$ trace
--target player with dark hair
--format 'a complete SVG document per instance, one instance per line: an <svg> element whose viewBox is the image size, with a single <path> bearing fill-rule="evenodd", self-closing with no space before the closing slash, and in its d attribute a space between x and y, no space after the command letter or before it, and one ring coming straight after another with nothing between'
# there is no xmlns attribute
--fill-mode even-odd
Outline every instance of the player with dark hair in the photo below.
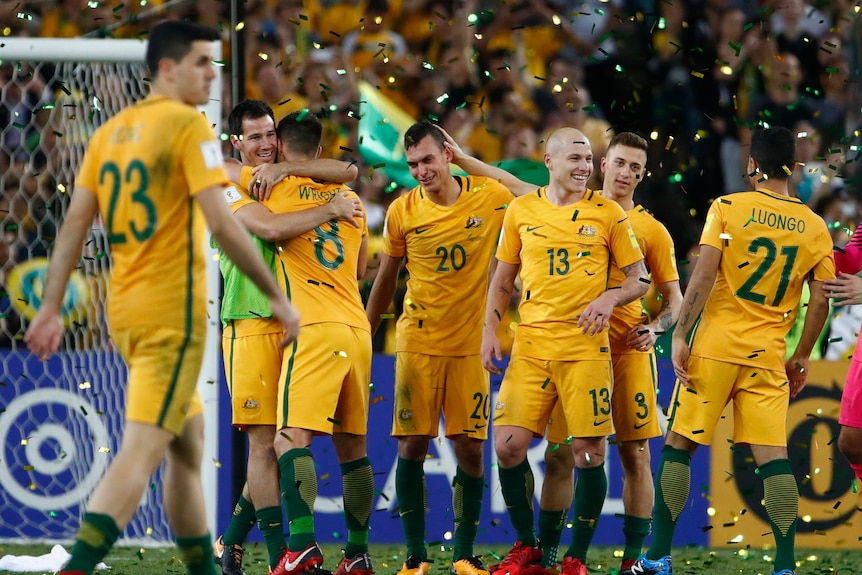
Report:
<svg viewBox="0 0 862 575"><path fill-rule="evenodd" d="M699 445L710 445L716 425L726 405L733 402L734 443L749 444L763 484L765 508L776 542L774 573L789 575L795 570L794 548L799 493L787 454L786 418L789 399L796 396L806 383L810 353L828 315L828 300L824 297L823 282L835 276L831 239L825 223L800 200L789 196L788 179L794 167L795 138L788 129L777 127L755 132L751 143L748 172L754 190L717 198L710 208L701 236L698 262L686 290L679 322L673 334L672 364L678 379L669 411L669 426L655 483L654 537L648 550L631 568L635 575L672 573L670 551L676 524L689 496L691 456ZM804 280L809 283L810 297L802 334L793 355L785 362L785 336L796 319ZM687 338L694 327L690 346Z"/></svg>
<svg viewBox="0 0 862 575"><path fill-rule="evenodd" d="M271 569L276 566L285 546L285 540L279 489L278 464L273 447L278 396L278 386L283 354L278 342L279 326L273 318L266 298L223 252L220 257L220 266L224 281L221 314L223 324L222 347L226 379L232 402L232 424L247 434L249 449L246 480L225 533L216 540L215 551L224 575L242 575L243 542L253 526L258 525L264 537ZM272 164L280 153L273 112L265 102L258 100L243 100L229 113L228 122L232 145L239 153L243 166L253 167ZM251 236L274 276L278 255L274 241L287 239L309 231L331 220L348 219L357 213L358 199L351 199L343 192L325 204L290 214L268 214L260 220L262 237ZM284 171L338 181L355 179L356 168L346 162L314 159L308 161L284 162L280 165ZM229 204L240 197L237 184L226 189L225 198ZM232 162L227 168L233 182L240 181L240 166Z"/></svg>
<svg viewBox="0 0 862 575"><path fill-rule="evenodd" d="M411 174L420 184L393 202L387 212L379 269L365 310L374 332L391 302L403 259L409 272L404 310L396 325L396 362L393 434L398 440L398 461L396 471L396 490L408 556L398 575L424 575L430 567L424 540L427 493L423 467L431 439L438 435L441 410L444 415L446 436L452 440L458 464L452 489L455 524L452 573L459 575L488 575L486 568L472 550L480 518L484 488L483 442L487 439L490 410L490 382L479 357L484 302L490 263L507 204L513 199L510 190L491 178L453 175L449 169L454 153L445 143L445 135L432 123L425 121L412 125L404 135L405 155Z"/></svg>
<svg viewBox="0 0 862 575"><path fill-rule="evenodd" d="M274 447L279 466L282 501L291 527L288 547L273 570L274 575L292 575L321 568L324 558L315 538L313 509L317 491L317 477L310 447L313 435L331 435L342 472L345 517L349 528L345 556L335 572L339 575L371 575L373 569L367 543L374 492L373 472L367 454L366 438L370 388L371 342L369 326L359 294L358 278L364 275L367 255L367 229L360 201L356 222L328 221L292 238L278 238L278 278L303 314L303 338L284 354L279 381ZM275 185L271 198L259 204L243 192L230 202L232 209L254 234L266 234L267 221L319 208L346 191L349 198L359 202L356 195L340 184L323 183L304 177L290 177ZM306 110L289 114L279 122L277 130L287 162L315 160L320 152L321 124L314 114ZM246 188L253 180L250 168L243 168L241 182Z"/></svg>
<svg viewBox="0 0 862 575"><path fill-rule="evenodd" d="M182 560L191 575L215 575L201 479L203 432L202 404L195 388L206 344L207 309L204 219L223 250L266 294L273 315L283 326L282 346L296 339L300 320L242 226L233 218L223 202L226 179L219 142L205 119L193 106L207 103L213 77L211 41L218 38L218 32L185 22L166 22L151 29L146 55L152 80L150 96L120 112L95 132L76 179L76 189L53 251L41 307L25 338L32 352L45 359L58 348L63 333L59 313L66 282L80 255L88 230L99 212L107 228L113 265L108 310L112 341L129 366L125 430L121 448L89 500L69 563L59 572L64 575L89 574L106 554L134 513L155 469L166 458L164 503Z"/></svg>

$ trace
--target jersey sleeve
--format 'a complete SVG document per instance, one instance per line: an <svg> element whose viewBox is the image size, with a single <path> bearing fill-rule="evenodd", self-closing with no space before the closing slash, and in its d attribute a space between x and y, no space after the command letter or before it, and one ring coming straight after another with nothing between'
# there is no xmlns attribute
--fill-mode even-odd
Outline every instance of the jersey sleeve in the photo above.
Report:
<svg viewBox="0 0 862 575"><path fill-rule="evenodd" d="M203 117L195 111L184 132L180 144L180 168L189 186L189 194L193 196L203 190L213 186L222 186L228 183L227 175L223 165L223 159L220 143Z"/></svg>
<svg viewBox="0 0 862 575"><path fill-rule="evenodd" d="M708 245L723 251L723 242L730 239L724 232L724 221L721 206L722 198L717 198L711 205L702 230L700 241L700 245Z"/></svg>
<svg viewBox="0 0 862 575"><path fill-rule="evenodd" d="M384 243L383 248L383 252L392 257L404 257L406 254L406 244L403 226L403 208L404 202L397 200L392 203L387 211L384 223L383 236Z"/></svg>
<svg viewBox="0 0 862 575"><path fill-rule="evenodd" d="M505 213L498 246L496 253L496 258L501 262L517 265L521 264L520 253L522 245L517 218L517 209L510 206Z"/></svg>
<svg viewBox="0 0 862 575"><path fill-rule="evenodd" d="M644 257L628 218L623 210L614 204L618 208L619 218L614 215L610 216L617 219L610 222L610 230L609 237L610 243L609 248L615 263L621 269L633 264L643 259Z"/></svg>
<svg viewBox="0 0 862 575"><path fill-rule="evenodd" d="M832 239L824 225L824 230L818 241L819 253L823 253L825 256L816 263L809 277L813 281L823 281L836 277L836 269L835 258L832 249Z"/></svg>
<svg viewBox="0 0 862 575"><path fill-rule="evenodd" d="M224 189L225 200L233 213L235 213L241 208L251 203L255 203L257 201L252 198L244 188L235 185L231 185Z"/></svg>
<svg viewBox="0 0 862 575"><path fill-rule="evenodd" d="M646 245L644 257L649 265L653 283L660 284L679 280L673 240L666 228L655 219L650 232L649 241Z"/></svg>
<svg viewBox="0 0 862 575"><path fill-rule="evenodd" d="M249 166L242 166L241 170L241 174L239 184L247 190L250 186L252 178L252 172L253 168Z"/></svg>

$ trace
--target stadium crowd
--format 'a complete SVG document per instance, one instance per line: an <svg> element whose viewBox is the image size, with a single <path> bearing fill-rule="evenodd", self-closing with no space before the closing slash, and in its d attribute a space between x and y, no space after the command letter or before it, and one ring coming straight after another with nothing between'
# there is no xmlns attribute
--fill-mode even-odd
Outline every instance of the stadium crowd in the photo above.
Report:
<svg viewBox="0 0 862 575"><path fill-rule="evenodd" d="M360 177L352 184L366 203L370 228L380 233L387 204L405 190L382 169L363 160L359 124L359 84L366 81L414 119L428 118L446 128L465 151L489 163L505 160L541 160L546 136L559 126L574 126L590 138L597 163L615 131L634 131L648 139L650 164L636 199L669 228L680 260L683 284L696 251L697 236L711 198L745 188L744 162L752 128L763 123L791 128L800 142L791 190L825 219L840 246L862 215L858 174L862 97L857 87L862 46L859 0L676 0L664 3L647 0L504 2L493 0L440 1L424 0L256 0L243 3L242 23L232 28L230 3L213 0L195 2L135 1L0 1L0 36L141 38L160 18L189 19L221 30L226 75L242 73L243 96L267 101L279 118L306 107L324 121L323 156L357 161ZM50 161L57 138L46 112L60 91L44 71L4 60L0 66L0 188L4 223L1 256L4 276L18 262L44 255L65 202ZM13 347L20 332L8 296L3 303L2 342ZM231 42L242 38L243 65L230 60ZM392 329L375 342L377 350L392 350ZM224 82L224 117L232 107L230 82ZM846 356L848 343L838 342L830 357ZM602 187L597 164L589 187ZM376 274L372 257L367 286ZM371 254L383 244L373 237Z"/></svg>

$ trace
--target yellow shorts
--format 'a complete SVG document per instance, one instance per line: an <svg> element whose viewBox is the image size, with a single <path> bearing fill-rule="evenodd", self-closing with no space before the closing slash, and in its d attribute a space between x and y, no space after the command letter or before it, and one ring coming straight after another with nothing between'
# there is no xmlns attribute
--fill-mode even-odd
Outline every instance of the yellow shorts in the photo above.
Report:
<svg viewBox="0 0 862 575"><path fill-rule="evenodd" d="M282 350L279 346L283 333L280 323L272 319L244 319L229 321L222 333L222 348L227 384L231 399L233 425L243 431L250 425L275 425L278 400L278 386L282 361Z"/></svg>
<svg viewBox="0 0 862 575"><path fill-rule="evenodd" d="M483 440L487 439L490 413L490 374L483 368L480 355L450 357L446 356L435 356L410 352L397 352L396 357L395 394L392 433L394 437L407 436L421 436L434 437L438 435L441 410L443 414L446 437L451 437L464 434Z"/></svg>
<svg viewBox="0 0 862 575"><path fill-rule="evenodd" d="M205 348L206 334L203 329L189 334L172 328L147 326L112 331L112 339L116 348L124 359L128 367L128 380L126 396L126 420L152 425L178 435L182 432L186 419L202 413L203 407L196 388Z"/></svg>
<svg viewBox="0 0 862 575"><path fill-rule="evenodd" d="M610 360L549 361L522 356L513 356L507 368L494 411L494 426L509 425L531 430L536 438L544 436L552 411L559 397L563 415L562 419L555 418L555 422L565 421L567 436L578 438L611 435L614 431L611 412L611 393L613 386L613 376ZM556 432L558 443L565 443L567 438Z"/></svg>
<svg viewBox="0 0 862 575"><path fill-rule="evenodd" d="M372 350L371 336L368 331L338 323L319 323L302 327L299 339L284 352L279 389L277 416L278 427L288 427L309 430L318 435L330 435L334 433L366 435L369 406Z"/></svg>
<svg viewBox="0 0 862 575"><path fill-rule="evenodd" d="M785 372L734 364L691 355L689 363L690 388L686 388L677 383L673 393L673 399L669 413L668 429L704 446L710 444L716 426L726 405L733 401L734 434L732 439L736 442L770 446L786 446L787 437L785 424L789 399L789 385Z"/></svg>
<svg viewBox="0 0 862 575"><path fill-rule="evenodd" d="M637 354L620 354L612 356L613 378L613 388L611 401L613 421L618 441L635 441L657 437L662 434L659 422L656 399L657 369L654 353L639 353ZM553 411L548 425L547 438L550 443L563 443L568 439L569 435L563 410L559 400Z"/></svg>

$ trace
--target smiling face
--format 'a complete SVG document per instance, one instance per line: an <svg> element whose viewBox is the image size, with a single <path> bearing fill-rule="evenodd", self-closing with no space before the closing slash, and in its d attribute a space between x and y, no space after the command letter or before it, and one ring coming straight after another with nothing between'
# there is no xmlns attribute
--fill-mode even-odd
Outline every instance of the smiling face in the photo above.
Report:
<svg viewBox="0 0 862 575"><path fill-rule="evenodd" d="M240 152L242 163L248 166L255 166L275 162L278 150L278 141L274 121L270 116L266 115L257 118L242 118L242 133L239 139L232 139L233 147Z"/></svg>
<svg viewBox="0 0 862 575"><path fill-rule="evenodd" d="M616 200L625 197L630 197L643 177L645 170L646 154L643 150L623 145L616 145L608 150L607 155L601 160L601 170L604 176L603 191L606 196Z"/></svg>
<svg viewBox="0 0 862 575"><path fill-rule="evenodd" d="M432 194L440 194L451 178L451 171L449 165L452 159L451 151L442 147L430 136L426 136L405 151L406 160L410 172L416 181Z"/></svg>
<svg viewBox="0 0 862 575"><path fill-rule="evenodd" d="M584 193L589 179L593 170L593 156L589 140L579 131L569 128L564 128L554 132L549 139L544 157L545 164L549 171L551 184L558 187L567 193Z"/></svg>

